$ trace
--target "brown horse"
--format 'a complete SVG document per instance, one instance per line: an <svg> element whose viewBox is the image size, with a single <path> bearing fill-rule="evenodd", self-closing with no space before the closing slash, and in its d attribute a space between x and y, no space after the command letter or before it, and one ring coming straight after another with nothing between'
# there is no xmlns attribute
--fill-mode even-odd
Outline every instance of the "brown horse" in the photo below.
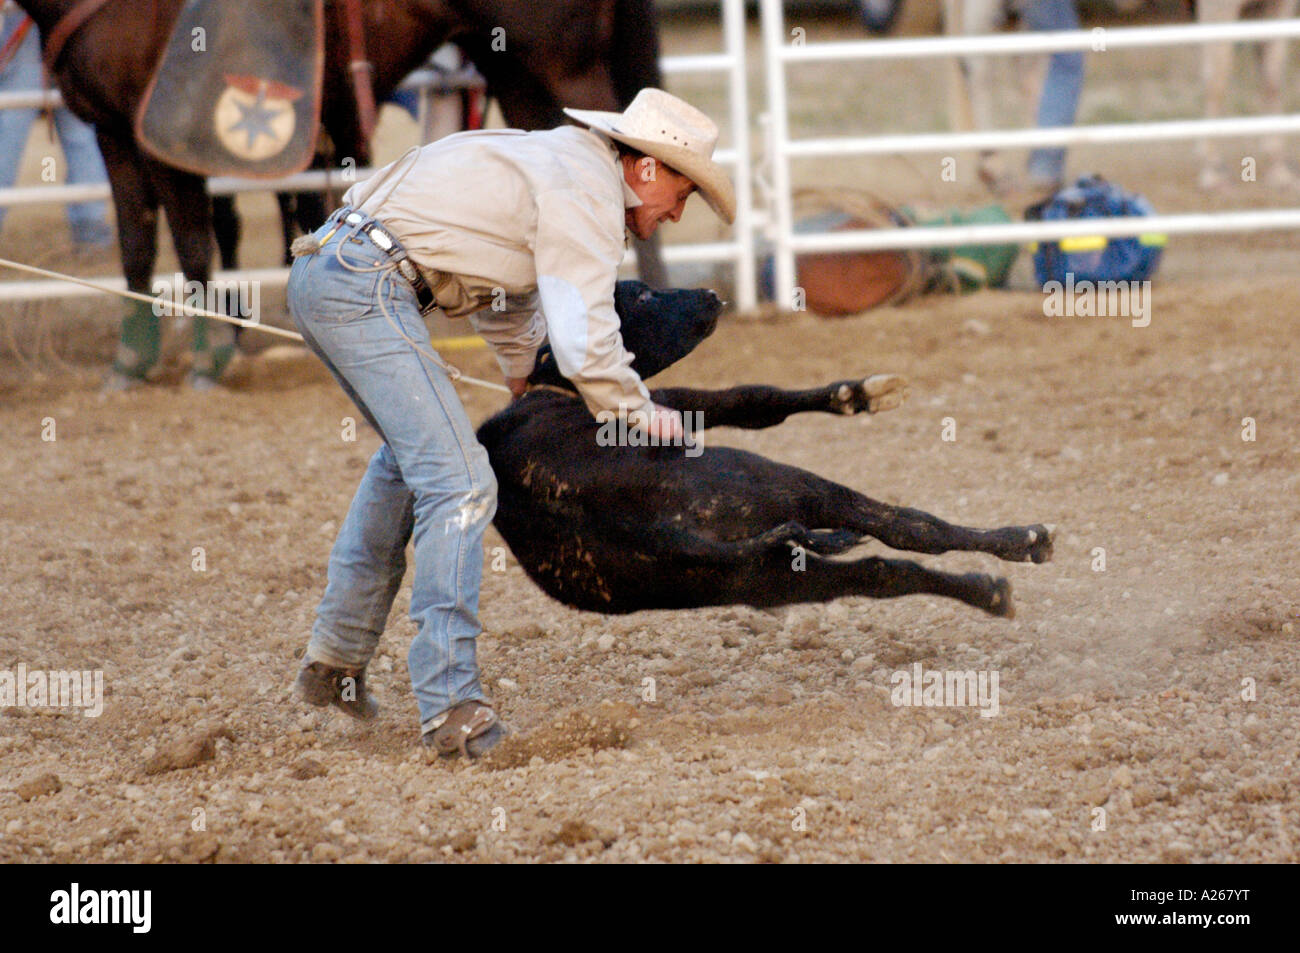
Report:
<svg viewBox="0 0 1300 953"><path fill-rule="evenodd" d="M542 129L562 121L561 106L619 110L641 86L659 85L657 35L652 0L560 0L535 6L504 0L363 0L364 31L375 99L382 102L407 74L450 38L462 42L487 78L510 126ZM184 0L108 0L71 35L59 54L53 74L71 111L94 125L108 171L117 217L123 267L129 289L148 295L157 252L157 210L165 210L185 279L208 285L212 252L212 211L203 178L163 164L140 150L133 133L133 117ZM338 156L366 157L348 65L349 56L342 4L327 0L325 7L325 66L321 121ZM159 319L151 306L140 304L125 317L112 383L123 386L143 378L158 360ZM216 381L235 349L229 326L195 318L193 383L203 387ZM47 41L61 20L87 0L19 0Z"/></svg>

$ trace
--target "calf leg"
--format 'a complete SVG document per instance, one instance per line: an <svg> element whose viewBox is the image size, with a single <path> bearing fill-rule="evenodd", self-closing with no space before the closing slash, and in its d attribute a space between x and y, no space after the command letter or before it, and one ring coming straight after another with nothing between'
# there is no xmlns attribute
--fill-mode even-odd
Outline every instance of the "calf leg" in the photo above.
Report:
<svg viewBox="0 0 1300 953"><path fill-rule="evenodd" d="M1006 579L979 573L954 574L927 568L911 560L872 557L851 561L836 561L811 556L802 570L792 569L790 561L774 555L757 565L737 567L722 603L742 603L758 607L829 601L848 595L887 598L924 594L953 598L996 616L1014 618L1014 609L1010 584Z"/></svg>
<svg viewBox="0 0 1300 953"><path fill-rule="evenodd" d="M638 608L676 608L738 604L766 607L833 600L850 594L885 599L920 593L957 599L991 614L1009 618L1015 615L1008 580L979 573L953 574L927 568L910 560L871 557L850 561L833 561L823 556L844 552L858 542L855 534L842 530L811 530L792 521L750 538L723 541L706 538L679 526L659 526L648 537L652 548L643 554L650 558L672 558L680 568L671 586L643 593L641 598L619 606L617 612ZM579 565L578 572L561 573L571 580L585 568ZM610 606L595 604L597 611L611 611ZM644 546L648 538L643 536L637 541Z"/></svg>
<svg viewBox="0 0 1300 953"><path fill-rule="evenodd" d="M704 427L730 426L747 429L760 429L778 425L794 413L821 412L849 415L864 412L875 413L898 408L907 396L907 380L899 375L879 374L860 380L840 381L824 387L794 391L759 385L748 385L714 391L680 388L657 389L651 393L655 403L681 411L701 413Z"/></svg>
<svg viewBox="0 0 1300 953"><path fill-rule="evenodd" d="M919 509L891 506L826 480L822 511L809 524L851 530L862 536L870 536L895 549L931 554L938 554L955 550L985 552L1007 561L1043 563L1052 559L1054 527L1039 524L982 529L954 525Z"/></svg>
<svg viewBox="0 0 1300 953"><path fill-rule="evenodd" d="M775 550L785 552L790 547L796 547L821 555L835 555L846 551L858 544L859 536L847 530L810 530L802 524L791 521L749 538L733 540L718 540L703 536L677 524L655 526L650 536L651 551L656 555L666 558L684 557L690 559L726 563L770 553Z"/></svg>

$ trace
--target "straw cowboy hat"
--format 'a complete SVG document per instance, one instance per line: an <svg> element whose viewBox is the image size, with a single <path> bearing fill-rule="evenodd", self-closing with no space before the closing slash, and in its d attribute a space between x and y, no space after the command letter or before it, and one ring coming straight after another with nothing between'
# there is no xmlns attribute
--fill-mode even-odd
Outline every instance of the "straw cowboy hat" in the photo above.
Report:
<svg viewBox="0 0 1300 953"><path fill-rule="evenodd" d="M710 118L681 99L656 88L646 88L641 90L623 113L564 108L565 114L591 129L651 156L690 179L713 210L729 225L735 220L736 201L732 182L712 157L718 138L718 128Z"/></svg>

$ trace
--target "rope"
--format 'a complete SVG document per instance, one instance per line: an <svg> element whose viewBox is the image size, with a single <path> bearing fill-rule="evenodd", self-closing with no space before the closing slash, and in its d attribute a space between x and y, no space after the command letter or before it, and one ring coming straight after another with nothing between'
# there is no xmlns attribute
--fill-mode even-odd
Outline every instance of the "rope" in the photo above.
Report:
<svg viewBox="0 0 1300 953"><path fill-rule="evenodd" d="M443 370L453 382L462 380L512 395L508 387L465 376L458 368L443 359L435 352L427 350L409 336L399 322L389 311L387 305L388 287L397 271L397 264L390 260L374 266L353 265L343 259L342 254L345 242L342 238L336 244L334 255L337 264L346 270L360 274L380 272L376 293L380 310L387 322L415 352ZM357 233L364 223L359 223L351 226L347 234L349 238Z"/></svg>
<svg viewBox="0 0 1300 953"><path fill-rule="evenodd" d="M109 294L153 304L159 304L159 297L110 287L78 277L6 259L0 257L0 266L31 274L77 284ZM452 380L508 394L512 393L507 386L465 375L452 365L444 361L436 354L422 348L410 338L389 313L384 302L386 295L380 294L381 312L399 334L422 356L440 366ZM275 335L303 343L303 337L297 332L205 309L184 302L166 301L168 310L178 309L189 316L202 316ZM466 347L468 342L479 339L460 338L440 339L434 345L458 350Z"/></svg>

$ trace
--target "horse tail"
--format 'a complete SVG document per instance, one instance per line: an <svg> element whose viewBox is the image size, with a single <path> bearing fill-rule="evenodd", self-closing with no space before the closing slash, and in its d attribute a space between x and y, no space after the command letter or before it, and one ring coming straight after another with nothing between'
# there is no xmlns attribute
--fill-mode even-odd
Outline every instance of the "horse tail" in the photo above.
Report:
<svg viewBox="0 0 1300 953"><path fill-rule="evenodd" d="M659 64L659 43L658 20L653 0L614 0L613 36L611 46L613 82L620 105L625 108L642 87L662 87L662 75Z"/></svg>

